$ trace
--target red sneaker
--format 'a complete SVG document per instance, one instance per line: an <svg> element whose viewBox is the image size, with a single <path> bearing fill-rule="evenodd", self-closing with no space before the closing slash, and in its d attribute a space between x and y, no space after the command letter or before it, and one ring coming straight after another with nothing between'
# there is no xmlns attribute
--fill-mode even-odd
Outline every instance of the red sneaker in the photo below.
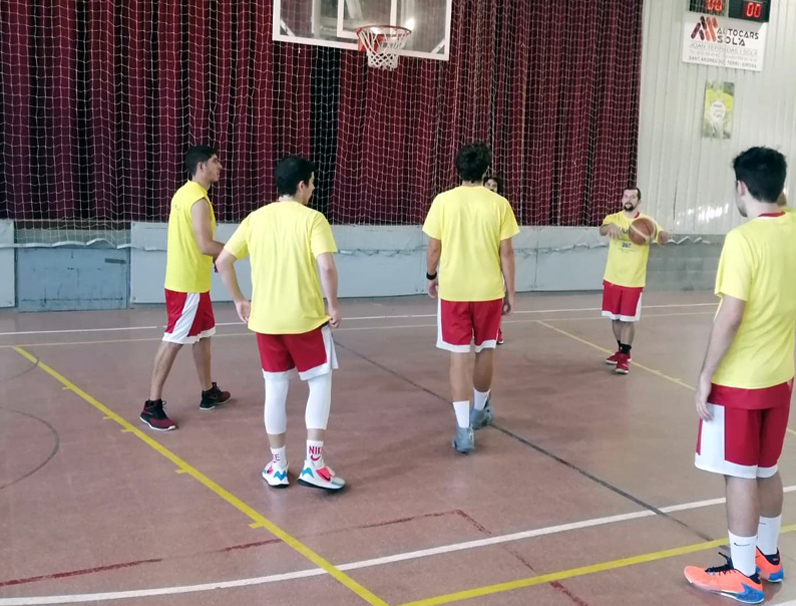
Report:
<svg viewBox="0 0 796 606"><path fill-rule="evenodd" d="M613 354L605 359L605 363L611 365L616 365L620 355L622 355L619 349ZM628 354L628 361L629 363L632 359Z"/></svg>
<svg viewBox="0 0 796 606"><path fill-rule="evenodd" d="M140 416L141 421L148 425L152 429L160 431L169 431L177 429L177 425L166 415L164 408L165 402L159 399L155 401L147 401Z"/></svg>
<svg viewBox="0 0 796 606"><path fill-rule="evenodd" d="M619 374L629 374L629 366L630 358L628 354L624 354L620 353L618 356L615 369L615 372Z"/></svg>
<svg viewBox="0 0 796 606"><path fill-rule="evenodd" d="M231 396L230 392L221 390L214 381L212 382L212 386L210 390L202 392L202 396L200 404L200 410L206 411L207 410L211 410L217 406L229 400Z"/></svg>

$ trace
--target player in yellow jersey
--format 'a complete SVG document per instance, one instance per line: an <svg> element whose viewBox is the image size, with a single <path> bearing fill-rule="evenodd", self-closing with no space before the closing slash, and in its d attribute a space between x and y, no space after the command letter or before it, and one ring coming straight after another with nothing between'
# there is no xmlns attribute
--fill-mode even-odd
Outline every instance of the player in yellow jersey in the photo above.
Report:
<svg viewBox="0 0 796 606"><path fill-rule="evenodd" d="M794 336L796 317L796 215L784 212L777 203L786 178L786 160L779 151L757 146L738 155L734 161L736 201L740 214L750 220L733 230L726 236L717 273L715 292L720 299L699 378L695 402L700 419L695 461L697 468L724 476L731 557L724 566L705 569L689 566L684 572L689 582L702 589L748 603L763 602L762 580L779 583L784 577L778 546L783 500L783 488L778 465L787 428L794 373Z"/></svg>
<svg viewBox="0 0 796 606"><path fill-rule="evenodd" d="M631 349L635 334L635 323L640 319L642 290L645 287L649 246L635 244L629 240L628 231L632 222L641 217L651 218L637 211L641 201L641 190L637 187L630 187L623 190L622 211L606 216L599 230L599 234L610 238L609 249L603 285L602 315L612 319L613 332L618 344L618 350L606 359L606 363L615 365L615 371L620 374L628 374L631 357ZM658 244L666 244L669 235L656 224Z"/></svg>
<svg viewBox="0 0 796 606"><path fill-rule="evenodd" d="M422 229L428 237L427 266L428 294L439 299L437 347L451 352L450 372L453 404L457 425L452 445L457 452L466 453L474 449L473 431L492 423L493 415L490 394L493 370L493 355L500 331L501 315L510 313L514 306L515 292L514 253L511 240L519 231L511 206L506 199L483 186L484 178L491 163L491 152L485 144L471 144L460 148L455 165L463 185L440 194L434 199ZM476 359L472 379L470 375L470 350L474 342ZM470 410L471 393L474 401Z"/></svg>
<svg viewBox="0 0 796 606"><path fill-rule="evenodd" d="M202 392L199 410L209 410L230 399L230 393L219 389L211 379L210 337L215 333L215 322L209 294L213 262L223 248L222 244L214 240L215 219L208 191L220 178L221 165L217 153L212 147L202 145L193 147L187 152L185 161L190 179L173 195L169 215L165 292L168 320L163 340L155 358L149 397L140 416L141 420L153 429L164 431L176 429L177 425L165 414L162 390L177 354L184 344L192 344L194 360Z"/></svg>
<svg viewBox="0 0 796 606"><path fill-rule="evenodd" d="M309 161L295 156L283 159L276 168L276 183L279 199L251 213L228 241L217 262L219 272L235 303L239 316L256 334L265 385L264 421L273 457L262 471L262 477L272 487L283 487L289 484L285 444L286 422L286 401L290 377L297 371L300 378L308 383L309 393L305 415L307 433L306 458L298 479L299 483L333 491L342 489L346 482L325 463L323 445L330 411L332 371L338 365L330 327L339 327L341 318L337 300L337 276L333 255L337 250L328 221L321 213L307 207L314 189L314 167ZM250 305L239 289L233 263L246 256L250 257L253 294ZM327 310L324 307L321 284L327 300Z"/></svg>

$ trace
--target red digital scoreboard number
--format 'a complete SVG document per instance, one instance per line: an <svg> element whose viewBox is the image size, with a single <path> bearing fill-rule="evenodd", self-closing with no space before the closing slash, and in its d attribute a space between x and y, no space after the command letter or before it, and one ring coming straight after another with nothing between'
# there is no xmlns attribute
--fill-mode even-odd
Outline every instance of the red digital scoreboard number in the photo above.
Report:
<svg viewBox="0 0 796 606"><path fill-rule="evenodd" d="M728 16L732 18L765 23L769 21L772 0L724 0L725 4L728 5Z"/></svg>
<svg viewBox="0 0 796 606"><path fill-rule="evenodd" d="M744 16L749 19L761 19L763 6L761 2L747 1L745 0L742 5L742 11Z"/></svg>
<svg viewBox="0 0 796 606"><path fill-rule="evenodd" d="M706 8L707 12L712 13L722 14L724 7L724 0L706 0Z"/></svg>

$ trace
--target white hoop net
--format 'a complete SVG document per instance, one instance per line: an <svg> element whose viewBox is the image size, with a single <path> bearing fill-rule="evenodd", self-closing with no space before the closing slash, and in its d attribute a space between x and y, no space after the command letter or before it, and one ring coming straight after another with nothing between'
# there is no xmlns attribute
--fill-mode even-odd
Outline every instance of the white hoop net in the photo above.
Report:
<svg viewBox="0 0 796 606"><path fill-rule="evenodd" d="M357 32L360 42L360 50L364 50L367 54L369 68L394 69L398 66L399 51L403 49L412 31L406 28L398 26L376 25L371 25L358 28Z"/></svg>

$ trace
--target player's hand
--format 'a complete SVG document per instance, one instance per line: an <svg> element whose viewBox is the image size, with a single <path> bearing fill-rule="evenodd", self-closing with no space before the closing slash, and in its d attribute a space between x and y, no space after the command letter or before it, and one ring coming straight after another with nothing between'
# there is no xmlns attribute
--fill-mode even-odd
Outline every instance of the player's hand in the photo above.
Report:
<svg viewBox="0 0 796 606"><path fill-rule="evenodd" d="M336 328L340 326L342 319L339 309L337 307L329 306L326 314L330 317L329 323L332 328Z"/></svg>
<svg viewBox="0 0 796 606"><path fill-rule="evenodd" d="M608 234L609 238L614 239L619 239L621 236L621 230L619 226L615 224L610 224L608 227Z"/></svg>
<svg viewBox="0 0 796 606"><path fill-rule="evenodd" d="M509 315L513 312L515 303L515 299L513 295L506 294L503 301L502 315Z"/></svg>
<svg viewBox="0 0 796 606"><path fill-rule="evenodd" d="M662 245L664 245L668 243L670 239L668 233L665 231L660 231L658 235L658 243Z"/></svg>
<svg viewBox="0 0 796 606"><path fill-rule="evenodd" d="M250 305L249 301L245 300L237 301L236 300L235 305L237 313L242 322L248 323L250 315Z"/></svg>
<svg viewBox="0 0 796 606"><path fill-rule="evenodd" d="M433 298L437 298L438 294L438 277L433 280L428 280L427 286L427 290L429 297Z"/></svg>
<svg viewBox="0 0 796 606"><path fill-rule="evenodd" d="M712 415L707 402L711 389L711 378L700 376L697 387L695 399L696 409L701 419L708 421L712 419Z"/></svg>

